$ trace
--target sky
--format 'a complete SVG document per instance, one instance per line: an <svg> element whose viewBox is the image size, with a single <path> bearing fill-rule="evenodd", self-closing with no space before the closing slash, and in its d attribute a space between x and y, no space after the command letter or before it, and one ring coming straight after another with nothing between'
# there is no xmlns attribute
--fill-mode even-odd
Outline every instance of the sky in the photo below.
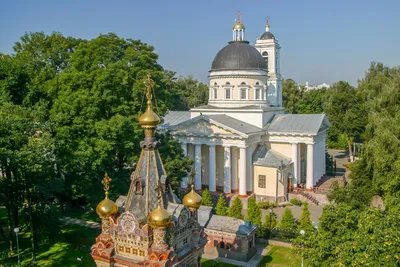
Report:
<svg viewBox="0 0 400 267"><path fill-rule="evenodd" d="M156 52L159 56L159 62L165 69L176 71L177 75L186 76L190 75L203 82L208 82L207 75L214 57L232 38L232 29L236 12L241 10L243 23L246 28L245 38L252 44L265 32L265 17L268 16L271 30L281 45L281 73L284 78L292 78L300 84L318 84L324 82L331 84L343 79L354 85L362 78L372 61L381 62L389 66L400 66L400 16L400 0L302 0L249 0L245 1L205 0L198 1L180 0L161 1L155 0L144 1L124 0L34 0L0 0L0 53L13 53L13 45L24 33L40 31L50 34L55 31L67 36L91 39L102 33L113 32L124 38L139 39L155 47Z"/></svg>

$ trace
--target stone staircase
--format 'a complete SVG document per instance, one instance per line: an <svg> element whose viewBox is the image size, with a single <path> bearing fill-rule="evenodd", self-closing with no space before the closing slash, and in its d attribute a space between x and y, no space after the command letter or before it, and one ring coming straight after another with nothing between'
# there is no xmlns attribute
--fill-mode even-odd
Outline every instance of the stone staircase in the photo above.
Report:
<svg viewBox="0 0 400 267"><path fill-rule="evenodd" d="M312 204L319 205L319 203L317 199L313 196L307 192L303 191L300 191L299 194L305 198L307 202L311 203Z"/></svg>

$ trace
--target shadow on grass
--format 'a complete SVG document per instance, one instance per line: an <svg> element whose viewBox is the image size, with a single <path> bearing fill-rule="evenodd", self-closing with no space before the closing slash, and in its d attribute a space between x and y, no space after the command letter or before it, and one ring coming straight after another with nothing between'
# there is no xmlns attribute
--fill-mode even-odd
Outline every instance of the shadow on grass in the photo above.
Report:
<svg viewBox="0 0 400 267"><path fill-rule="evenodd" d="M52 244L41 244L36 254L36 263L32 263L31 259L30 234L25 234L20 236L20 246L21 266L48 266L61 267L68 266L75 267L84 266L91 267L96 265L90 255L90 247L95 241L95 237L99 234L99 230L75 225L64 224L57 243ZM15 255L9 257L7 256L8 250L7 244L1 244L0 249L0 253L2 253L3 259L0 259L0 266L17 266L17 256ZM82 261L78 261L79 257Z"/></svg>

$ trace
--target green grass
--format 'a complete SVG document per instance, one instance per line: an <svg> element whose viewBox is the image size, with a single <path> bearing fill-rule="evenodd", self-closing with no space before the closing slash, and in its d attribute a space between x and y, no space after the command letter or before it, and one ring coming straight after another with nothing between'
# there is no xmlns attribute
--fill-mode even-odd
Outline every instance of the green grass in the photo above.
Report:
<svg viewBox="0 0 400 267"><path fill-rule="evenodd" d="M263 259L259 265L259 267L265 267L263 266L274 267L297 267L301 265L301 257L298 255L294 254L294 253L291 248L276 246L270 246L270 249L266 256Z"/></svg>
<svg viewBox="0 0 400 267"><path fill-rule="evenodd" d="M37 264L32 264L31 260L30 235L29 233L21 234L20 239L20 246L21 266L52 266L57 267L66 266L77 267L81 266L94 267L95 264L89 253L91 245L95 243L95 238L101 230L88 228L76 225L67 224L63 224L61 234L58 242L54 244L46 244L40 245L36 255ZM3 260L1 266L16 266L17 262L17 256L14 255ZM8 252L8 244L0 244L0 252ZM82 258L83 265L77 260L77 258Z"/></svg>
<svg viewBox="0 0 400 267"><path fill-rule="evenodd" d="M201 266L204 267L215 267L213 266L218 267L216 266L221 267L219 266L224 267L236 267L236 265L235 265L224 263L219 262L212 260L204 259L204 257L201 261Z"/></svg>

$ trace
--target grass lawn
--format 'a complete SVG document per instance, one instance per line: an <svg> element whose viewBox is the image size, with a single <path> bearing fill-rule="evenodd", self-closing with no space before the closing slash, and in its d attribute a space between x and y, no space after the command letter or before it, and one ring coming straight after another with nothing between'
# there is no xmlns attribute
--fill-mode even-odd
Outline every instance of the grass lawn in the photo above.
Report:
<svg viewBox="0 0 400 267"><path fill-rule="evenodd" d="M57 267L66 266L76 267L83 266L92 267L96 266L89 253L91 245L95 243L95 237L99 234L99 230L68 224L63 224L60 236L60 241L54 244L45 244L40 246L36 255L37 263L31 264L30 233L20 234L20 246L21 266L53 266ZM0 266L16 266L17 262L17 257L16 255L2 259ZM8 251L8 244L2 243L0 246L0 251L4 257ZM78 258L82 258L82 263L76 259Z"/></svg>
<svg viewBox="0 0 400 267"><path fill-rule="evenodd" d="M221 263L216 261L205 259L203 258L201 261L201 266L204 267L212 267L216 266L215 267L219 266L224 267L236 267L236 265L229 264L225 263Z"/></svg>
<svg viewBox="0 0 400 267"><path fill-rule="evenodd" d="M259 267L263 267L265 266L272 267L296 267L301 266L301 257L298 255L294 254L294 253L291 248L276 246L270 246L270 249L268 253L263 259L259 265Z"/></svg>

